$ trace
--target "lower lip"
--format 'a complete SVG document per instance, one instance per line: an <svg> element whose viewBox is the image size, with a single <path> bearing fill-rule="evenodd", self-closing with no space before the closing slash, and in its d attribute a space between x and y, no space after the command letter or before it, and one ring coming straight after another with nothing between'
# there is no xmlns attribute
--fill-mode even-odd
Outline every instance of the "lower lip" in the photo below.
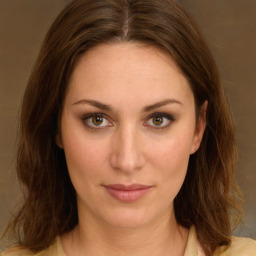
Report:
<svg viewBox="0 0 256 256"><path fill-rule="evenodd" d="M128 190L124 190L114 189L109 187L105 187L108 192L113 198L122 202L126 202L126 203L130 202L134 202L138 200L144 196L150 189L151 187L144 188L142 189Z"/></svg>

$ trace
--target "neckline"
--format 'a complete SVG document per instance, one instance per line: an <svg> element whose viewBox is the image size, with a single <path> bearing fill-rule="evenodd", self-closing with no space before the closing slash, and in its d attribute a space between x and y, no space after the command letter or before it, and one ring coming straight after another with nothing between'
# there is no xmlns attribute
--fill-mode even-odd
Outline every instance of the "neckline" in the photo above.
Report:
<svg viewBox="0 0 256 256"><path fill-rule="evenodd" d="M184 256L204 256L203 250L202 249L197 239L196 230L194 226L191 226L189 230L188 240L187 243L185 251ZM67 256L64 251L63 247L61 243L61 240L59 236L58 235L56 239L57 249L56 247L57 252L57 256Z"/></svg>
<svg viewBox="0 0 256 256"><path fill-rule="evenodd" d="M57 251L57 256L67 256L64 251L61 241L60 236L57 236L56 242L57 244L57 249L56 247Z"/></svg>

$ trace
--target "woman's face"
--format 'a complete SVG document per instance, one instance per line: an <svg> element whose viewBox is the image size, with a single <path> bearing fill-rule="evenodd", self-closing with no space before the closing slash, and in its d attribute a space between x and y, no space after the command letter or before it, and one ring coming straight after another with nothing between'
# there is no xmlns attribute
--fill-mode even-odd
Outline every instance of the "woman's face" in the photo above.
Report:
<svg viewBox="0 0 256 256"><path fill-rule="evenodd" d="M116 227L129 228L138 227L152 223L165 217L169 218L173 212L173 202L183 183L187 170L190 154L194 153L199 146L205 125L203 116L196 124L195 107L193 94L187 81L170 58L161 51L150 46L128 43L118 43L114 44L103 44L90 50L81 57L73 72L64 104L61 122L61 134L57 135L57 144L64 149L68 168L71 180L77 193L77 198L79 218L88 219Z"/></svg>

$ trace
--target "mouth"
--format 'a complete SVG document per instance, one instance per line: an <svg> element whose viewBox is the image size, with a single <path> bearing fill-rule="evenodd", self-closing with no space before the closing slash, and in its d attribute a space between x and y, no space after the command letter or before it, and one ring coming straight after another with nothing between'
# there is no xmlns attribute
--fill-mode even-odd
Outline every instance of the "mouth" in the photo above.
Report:
<svg viewBox="0 0 256 256"><path fill-rule="evenodd" d="M109 194L111 196L115 199L119 201L128 203L130 202L134 202L138 200L148 193L152 186L139 184L124 185L122 184L112 184L108 185L103 185L103 186Z"/></svg>

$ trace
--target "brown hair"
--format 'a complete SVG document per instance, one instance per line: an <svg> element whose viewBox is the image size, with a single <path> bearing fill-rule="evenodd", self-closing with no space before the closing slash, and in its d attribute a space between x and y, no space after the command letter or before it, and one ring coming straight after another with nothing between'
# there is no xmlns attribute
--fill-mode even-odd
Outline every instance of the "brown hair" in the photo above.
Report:
<svg viewBox="0 0 256 256"><path fill-rule="evenodd" d="M163 50L173 59L190 83L196 102L196 106L198 110L204 101L208 100L207 119L207 126L200 148L190 159L187 175L184 183L174 202L176 218L181 225L188 228L192 225L196 226L198 238L207 256L211 255L218 246L230 244L231 232L231 211L241 213L235 199L238 190L233 180L233 175L236 147L233 125L214 60L205 42L192 19L175 1L169 0L85 0L81 1L77 0L70 3L57 18L48 32L28 84L22 104L17 165L18 178L26 188L23 206L9 225L9 229L16 234L19 245L34 251L40 251L52 244L56 236L72 230L78 223L76 196L74 188L70 180L63 151L55 145L55 138L70 76L80 55L97 44L107 42L141 42L158 47Z"/></svg>

